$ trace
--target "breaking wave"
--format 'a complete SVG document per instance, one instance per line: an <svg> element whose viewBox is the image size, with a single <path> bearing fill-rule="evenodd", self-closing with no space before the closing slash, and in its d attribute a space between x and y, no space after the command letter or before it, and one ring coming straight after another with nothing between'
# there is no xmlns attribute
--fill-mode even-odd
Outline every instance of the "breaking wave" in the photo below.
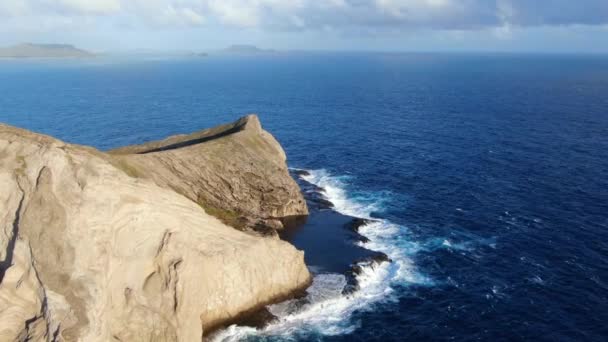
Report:
<svg viewBox="0 0 608 342"><path fill-rule="evenodd" d="M349 176L335 176L324 170L305 170L309 173L300 177L304 180L324 189L323 196L334 204L334 210L342 214L374 221L358 229L360 233L370 240L359 244L365 248L387 254L393 263L360 263L361 271L355 276L360 289L348 294L343 294L343 290L347 283L346 275L329 273L315 274L304 303L297 299L269 306L269 311L278 317L277 321L260 330L254 328L233 325L215 335L212 340L221 342L236 341L260 341L295 340L317 336L339 335L351 333L357 328L357 323L351 319L354 312L361 310L372 310L375 305L397 300L393 286L413 284L430 285L432 281L418 272L410 256L421 248L416 243L408 240L409 233L406 228L386 220L372 218L372 213L382 211L382 206L387 200L385 193L359 192L349 192Z"/></svg>

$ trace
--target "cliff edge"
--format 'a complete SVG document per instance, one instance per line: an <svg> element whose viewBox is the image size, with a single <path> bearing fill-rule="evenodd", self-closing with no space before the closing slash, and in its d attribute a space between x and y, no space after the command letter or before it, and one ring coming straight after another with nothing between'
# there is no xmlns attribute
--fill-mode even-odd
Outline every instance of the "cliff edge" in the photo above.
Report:
<svg viewBox="0 0 608 342"><path fill-rule="evenodd" d="M109 152L119 164L135 177L152 179L159 186L171 189L198 203L209 213L217 217L227 224L241 230L251 229L264 233L271 233L308 215L306 203L297 184L289 175L284 151L271 134L263 130L257 116L252 114L244 117L233 123L186 135L173 136L163 140L139 145L124 147Z"/></svg>
<svg viewBox="0 0 608 342"><path fill-rule="evenodd" d="M311 279L301 252L283 241L233 229L210 214L201 201L221 200L221 196L228 195L225 202L237 208L259 201L249 213L259 213L252 222L258 219L280 220L281 215L304 214L306 207L264 203L268 192L285 194L293 190L281 172L285 170L284 155L277 142L261 130L256 117L248 117L233 124L187 136L174 137L160 142L104 153L89 147L68 144L53 138L0 124L0 341L200 341L204 333L237 317L242 313L284 298L308 285ZM231 138L214 136L228 128ZM250 168L239 170L239 161L250 163ZM219 161L236 158L235 162L224 165ZM214 193L231 187L233 192ZM193 139L204 139L205 143L193 143ZM297 203L301 197L294 197L290 203ZM248 195L239 195L238 189Z"/></svg>

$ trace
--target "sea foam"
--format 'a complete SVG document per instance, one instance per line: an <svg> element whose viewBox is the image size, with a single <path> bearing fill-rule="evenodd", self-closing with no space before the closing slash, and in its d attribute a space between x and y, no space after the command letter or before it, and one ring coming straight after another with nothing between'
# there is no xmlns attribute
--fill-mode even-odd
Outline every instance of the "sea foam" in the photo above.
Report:
<svg viewBox="0 0 608 342"><path fill-rule="evenodd" d="M357 323L351 319L354 312L358 310L372 310L375 305L397 300L393 286L402 286L414 283L426 285L431 284L431 280L419 273L409 255L419 250L419 246L408 239L409 235L406 228L386 220L372 218L372 212L380 212L384 201L383 194L363 193L353 196L348 192L348 184L352 179L347 176L335 176L323 170L307 170L308 174L300 176L306 181L324 189L323 196L334 204L334 210L345 215L375 220L359 228L359 232L370 240L359 244L368 249L385 253L390 257L393 263L360 263L361 270L356 277L360 289L345 295L342 291L347 282L345 275L323 273L314 275L312 286L307 290L306 304L302 305L300 300L293 300L269 306L269 311L278 317L277 321L260 330L233 325L213 336L213 341L270 340L292 340L313 335L336 335L352 333L357 327Z"/></svg>

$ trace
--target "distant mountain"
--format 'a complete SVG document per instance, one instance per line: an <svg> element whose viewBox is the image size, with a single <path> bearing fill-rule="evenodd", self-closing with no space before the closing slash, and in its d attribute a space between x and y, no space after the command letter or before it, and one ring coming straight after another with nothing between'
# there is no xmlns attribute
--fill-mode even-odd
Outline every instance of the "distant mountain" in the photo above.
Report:
<svg viewBox="0 0 608 342"><path fill-rule="evenodd" d="M276 53L276 50L266 49L261 49L255 46L251 45L233 45L225 49L221 50L220 49L220 53L229 54L247 55L260 54L269 54Z"/></svg>
<svg viewBox="0 0 608 342"><path fill-rule="evenodd" d="M87 51L75 47L71 45L63 44L39 44L25 43L8 47L0 48L0 58L58 58L91 57L94 55Z"/></svg>

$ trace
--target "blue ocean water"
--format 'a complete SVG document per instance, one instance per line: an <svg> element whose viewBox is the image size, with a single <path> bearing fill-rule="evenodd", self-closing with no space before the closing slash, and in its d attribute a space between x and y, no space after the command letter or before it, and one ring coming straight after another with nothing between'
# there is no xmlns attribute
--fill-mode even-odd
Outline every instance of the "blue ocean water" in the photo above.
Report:
<svg viewBox="0 0 608 342"><path fill-rule="evenodd" d="M304 311L284 313L285 320L262 333L234 327L223 335L224 339L349 341L490 340L602 341L608 339L608 98L608 56L425 54L293 54L258 57L212 57L197 59L111 59L48 61L0 61L0 121L52 135L67 141L106 149L191 131L230 121L248 112L258 112L263 124L284 145L291 167L311 170L309 182L325 187L338 212L380 219L380 223L364 227L362 233L371 239L366 247L387 252L394 262L361 274L362 291L347 299L339 293L344 279L332 274L317 275L313 289L319 300Z"/></svg>

